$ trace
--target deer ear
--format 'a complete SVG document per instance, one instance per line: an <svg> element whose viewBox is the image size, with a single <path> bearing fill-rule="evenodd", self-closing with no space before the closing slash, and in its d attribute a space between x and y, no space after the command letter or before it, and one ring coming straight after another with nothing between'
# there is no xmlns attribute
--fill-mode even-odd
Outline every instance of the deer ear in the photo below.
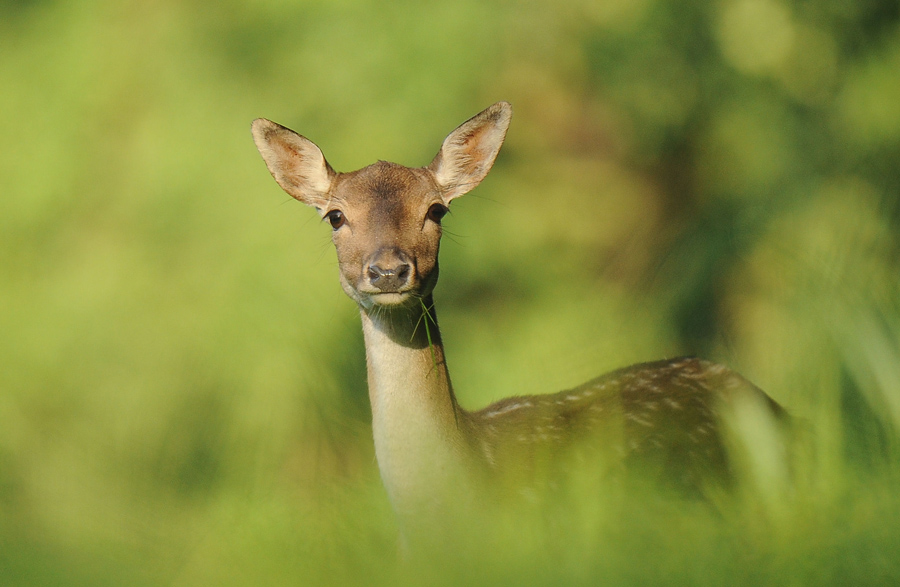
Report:
<svg viewBox="0 0 900 587"><path fill-rule="evenodd" d="M320 149L311 141L291 130L269 120L260 118L253 121L251 129L254 141L270 172L278 184L291 196L304 203L320 210L327 204L329 191L336 173L326 161Z"/></svg>
<svg viewBox="0 0 900 587"><path fill-rule="evenodd" d="M503 142L511 119L512 107L508 102L498 102L462 124L445 139L439 152L428 167L434 174L435 178L443 193L445 203L468 192L479 184L491 168Z"/></svg>

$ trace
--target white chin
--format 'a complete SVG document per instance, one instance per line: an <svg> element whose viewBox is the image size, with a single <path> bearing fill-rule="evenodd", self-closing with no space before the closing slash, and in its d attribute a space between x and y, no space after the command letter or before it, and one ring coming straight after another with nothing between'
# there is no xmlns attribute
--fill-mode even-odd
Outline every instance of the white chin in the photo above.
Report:
<svg viewBox="0 0 900 587"><path fill-rule="evenodd" d="M411 294L407 292L402 293L389 293L367 294L365 305L370 306L396 306L405 303L411 296Z"/></svg>

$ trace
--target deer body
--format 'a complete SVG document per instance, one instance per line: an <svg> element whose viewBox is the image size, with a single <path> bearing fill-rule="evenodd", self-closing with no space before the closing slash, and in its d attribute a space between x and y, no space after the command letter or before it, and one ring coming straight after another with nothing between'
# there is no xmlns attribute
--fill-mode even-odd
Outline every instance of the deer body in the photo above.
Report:
<svg viewBox="0 0 900 587"><path fill-rule="evenodd" d="M437 281L441 220L452 200L474 188L487 174L502 144L511 116L511 106L501 101L472 118L448 135L430 166L414 169L382 161L350 173L335 173L315 144L290 130L262 118L253 122L253 138L273 177L288 194L315 208L332 225L343 290L359 305L364 334L376 456L382 478L396 512L409 519L428 517L452 504L476 499L499 478L528 486L553 473L557 456L598 446L625 459L635 457L650 463L665 475L691 484L707 472L727 470L727 457L720 432L721 412L738 396L761 402L777 414L781 409L759 389L725 367L690 357L631 366L559 394L508 398L473 413L459 407L450 380L431 294Z"/></svg>

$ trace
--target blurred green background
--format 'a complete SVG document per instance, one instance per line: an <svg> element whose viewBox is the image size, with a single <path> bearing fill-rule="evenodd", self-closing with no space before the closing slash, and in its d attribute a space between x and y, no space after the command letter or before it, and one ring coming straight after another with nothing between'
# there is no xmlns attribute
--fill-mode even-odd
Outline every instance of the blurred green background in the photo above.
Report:
<svg viewBox="0 0 900 587"><path fill-rule="evenodd" d="M336 170L350 171L382 158L412 166L428 164L447 132L491 103L508 99L516 111L508 138L492 173L476 191L456 202L447 221L437 302L454 383L462 405L473 409L505 395L557 391L628 363L683 354L699 354L737 368L808 424L796 486L774 516L743 505L722 515L665 509L663 523L637 503L593 528L582 549L518 561L502 543L445 578L447 582L613 584L896 584L900 579L900 458L900 2L884 0L609 0L412 2L251 0L245 2L0 0L0 560L0 585L281 585L422 583L397 568L396 528L374 464L358 315L339 287L329 228L272 182L250 138L249 122L262 115L314 139Z"/></svg>

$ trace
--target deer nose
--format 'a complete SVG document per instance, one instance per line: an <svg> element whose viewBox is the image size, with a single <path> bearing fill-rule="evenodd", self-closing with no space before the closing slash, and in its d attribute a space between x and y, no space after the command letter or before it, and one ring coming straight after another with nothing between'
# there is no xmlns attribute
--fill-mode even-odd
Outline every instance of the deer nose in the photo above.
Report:
<svg viewBox="0 0 900 587"><path fill-rule="evenodd" d="M405 254L394 248L380 251L374 255L366 269L368 280L371 285L383 292L398 292L409 283L411 276L411 266Z"/></svg>

